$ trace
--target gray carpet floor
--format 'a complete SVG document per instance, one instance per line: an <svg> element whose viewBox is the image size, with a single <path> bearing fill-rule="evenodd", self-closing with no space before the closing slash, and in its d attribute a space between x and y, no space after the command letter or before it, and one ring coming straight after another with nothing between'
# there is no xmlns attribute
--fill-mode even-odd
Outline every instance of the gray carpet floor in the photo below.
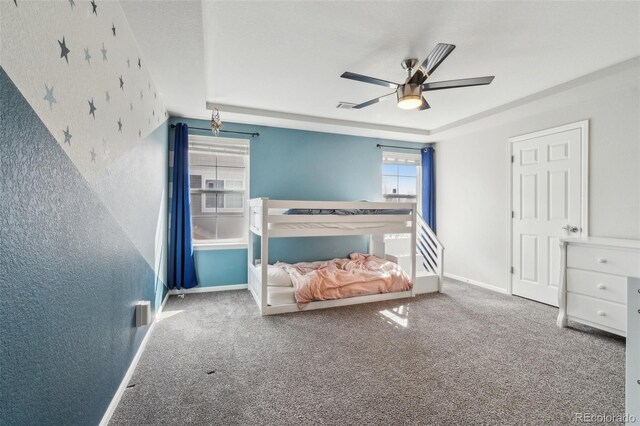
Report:
<svg viewBox="0 0 640 426"><path fill-rule="evenodd" d="M556 308L447 280L442 294L423 295L415 298L300 313L261 317L248 291L193 294L169 299L130 383L112 419L111 425L470 425L481 424L560 425L575 424L575 413L618 414L624 413L624 339L576 324L566 330L555 327Z"/></svg>

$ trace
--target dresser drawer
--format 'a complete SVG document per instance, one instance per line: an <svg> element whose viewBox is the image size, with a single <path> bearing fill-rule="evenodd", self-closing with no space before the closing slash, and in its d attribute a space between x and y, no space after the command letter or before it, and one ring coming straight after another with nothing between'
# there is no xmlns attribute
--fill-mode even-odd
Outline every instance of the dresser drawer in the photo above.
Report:
<svg viewBox="0 0 640 426"><path fill-rule="evenodd" d="M626 306L624 305L591 297L573 293L567 293L567 314L571 317L589 322L595 325L599 325L623 332L626 332Z"/></svg>
<svg viewBox="0 0 640 426"><path fill-rule="evenodd" d="M627 278L619 275L612 275L578 269L567 268L567 291L581 294L619 303L626 304L627 292Z"/></svg>
<svg viewBox="0 0 640 426"><path fill-rule="evenodd" d="M640 254L638 251L628 250L569 244L567 248L567 267L572 268L576 268L607 273L626 276L640 276Z"/></svg>

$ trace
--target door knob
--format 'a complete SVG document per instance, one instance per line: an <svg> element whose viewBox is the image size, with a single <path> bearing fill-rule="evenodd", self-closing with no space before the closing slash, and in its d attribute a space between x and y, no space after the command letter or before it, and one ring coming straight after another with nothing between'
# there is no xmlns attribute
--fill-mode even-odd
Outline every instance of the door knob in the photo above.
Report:
<svg viewBox="0 0 640 426"><path fill-rule="evenodd" d="M579 231L579 228L568 224L566 225L565 225L561 228L569 232L575 233Z"/></svg>

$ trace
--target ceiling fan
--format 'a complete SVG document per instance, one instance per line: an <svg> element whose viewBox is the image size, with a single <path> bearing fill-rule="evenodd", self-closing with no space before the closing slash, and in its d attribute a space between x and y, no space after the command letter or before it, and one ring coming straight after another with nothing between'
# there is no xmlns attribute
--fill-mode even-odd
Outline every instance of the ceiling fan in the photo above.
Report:
<svg viewBox="0 0 640 426"><path fill-rule="evenodd" d="M424 110L430 107L422 93L428 91L484 85L490 84L495 76L480 77L425 83L425 82L454 49L456 46L451 44L439 43L417 69L413 72L418 62L417 58L404 59L400 65L409 73L405 82L401 84L350 72L343 73L340 77L395 89L393 92L359 104L349 106L354 109L361 109L387 99L390 95L397 94L397 104L399 108Z"/></svg>

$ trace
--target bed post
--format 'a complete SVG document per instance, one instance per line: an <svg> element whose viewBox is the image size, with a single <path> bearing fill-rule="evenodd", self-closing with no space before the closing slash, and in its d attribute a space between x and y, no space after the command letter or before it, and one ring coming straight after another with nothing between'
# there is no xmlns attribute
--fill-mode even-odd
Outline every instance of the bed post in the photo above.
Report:
<svg viewBox="0 0 640 426"><path fill-rule="evenodd" d="M411 280L415 289L416 279L416 254L417 250L416 237L417 224L416 222L417 218L417 214L416 210L418 204L414 203L411 210L411 240L410 244L411 256ZM412 291L412 295L415 295L414 291Z"/></svg>
<svg viewBox="0 0 640 426"><path fill-rule="evenodd" d="M261 295L261 314L264 315L267 307L268 266L269 224L269 215L268 198L261 198L261 209L261 269L260 273L261 277L260 289Z"/></svg>
<svg viewBox="0 0 640 426"><path fill-rule="evenodd" d="M255 266L254 256L253 237L253 233L252 228L255 224L254 213L253 205L252 207L251 202L252 200L249 200L249 218L248 235L247 258L248 262L247 269L248 288L251 289L252 287L252 279L253 273L251 265Z"/></svg>

